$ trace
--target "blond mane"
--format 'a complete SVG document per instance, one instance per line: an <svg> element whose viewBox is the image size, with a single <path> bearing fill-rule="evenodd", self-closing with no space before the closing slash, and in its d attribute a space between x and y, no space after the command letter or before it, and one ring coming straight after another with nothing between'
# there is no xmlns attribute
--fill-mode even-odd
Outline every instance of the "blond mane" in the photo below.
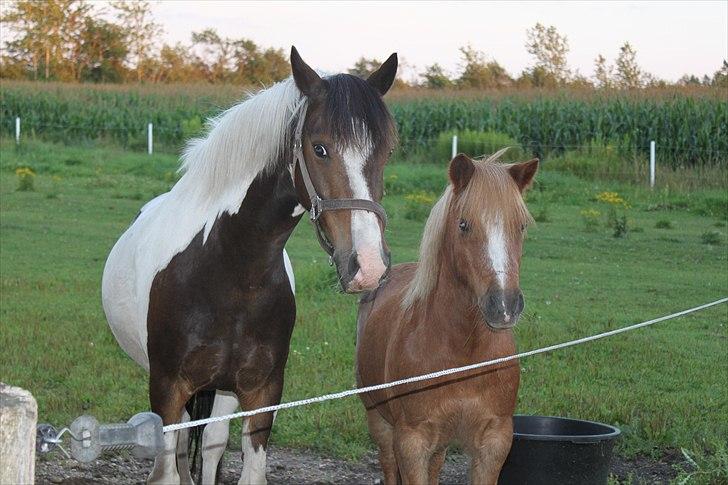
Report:
<svg viewBox="0 0 728 485"><path fill-rule="evenodd" d="M442 196L433 207L425 225L420 247L420 260L414 276L407 289L402 302L402 307L407 310L419 301L424 301L437 285L441 265L440 256L446 233L445 227L448 220L448 215L454 212L465 219L480 218L485 224L497 217L505 217L511 224L504 224L505 230L511 234L525 224L533 221L516 185L508 172L510 165L496 162L507 149L503 149L485 159L475 162L476 169L468 185L462 193L454 196L451 184L446 188Z"/></svg>

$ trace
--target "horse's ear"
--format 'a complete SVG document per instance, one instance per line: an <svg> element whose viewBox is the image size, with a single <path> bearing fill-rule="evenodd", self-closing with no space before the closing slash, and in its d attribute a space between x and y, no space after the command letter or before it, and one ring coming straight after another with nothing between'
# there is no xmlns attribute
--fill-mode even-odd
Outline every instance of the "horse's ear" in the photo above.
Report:
<svg viewBox="0 0 728 485"><path fill-rule="evenodd" d="M375 88L383 96L391 87L394 81L396 75L398 64L398 58L397 53L393 53L382 65L367 78L367 82Z"/></svg>
<svg viewBox="0 0 728 485"><path fill-rule="evenodd" d="M302 59L294 45L291 49L290 59L293 77L296 85L303 94L310 98L315 97L323 93L325 87L324 82L320 76L309 66Z"/></svg>
<svg viewBox="0 0 728 485"><path fill-rule="evenodd" d="M469 183L475 170L474 162L468 157L461 153L451 160L449 167L449 176L455 194L460 193Z"/></svg>
<svg viewBox="0 0 728 485"><path fill-rule="evenodd" d="M539 163L539 158L535 158L529 161L510 165L508 169L509 173L522 193L529 188L538 169Z"/></svg>

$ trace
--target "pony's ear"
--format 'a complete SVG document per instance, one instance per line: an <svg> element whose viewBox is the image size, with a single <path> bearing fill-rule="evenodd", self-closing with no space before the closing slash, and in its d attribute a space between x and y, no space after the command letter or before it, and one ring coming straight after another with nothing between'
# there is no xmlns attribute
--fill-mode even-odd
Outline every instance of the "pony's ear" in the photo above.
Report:
<svg viewBox="0 0 728 485"><path fill-rule="evenodd" d="M474 162L468 157L461 153L451 160L449 167L449 176L455 194L460 193L469 183L475 170Z"/></svg>
<svg viewBox="0 0 728 485"><path fill-rule="evenodd" d="M396 75L398 64L398 58L397 53L393 53L378 69L369 75L367 82L375 88L383 96L391 87L394 81Z"/></svg>
<svg viewBox="0 0 728 485"><path fill-rule="evenodd" d="M291 49L290 59L293 77L296 85L303 94L310 98L315 97L323 93L325 87L324 82L320 76L309 66L302 59L294 45Z"/></svg>
<svg viewBox="0 0 728 485"><path fill-rule="evenodd" d="M529 188L538 169L539 163L539 158L535 158L529 161L510 165L508 169L509 173L522 193Z"/></svg>

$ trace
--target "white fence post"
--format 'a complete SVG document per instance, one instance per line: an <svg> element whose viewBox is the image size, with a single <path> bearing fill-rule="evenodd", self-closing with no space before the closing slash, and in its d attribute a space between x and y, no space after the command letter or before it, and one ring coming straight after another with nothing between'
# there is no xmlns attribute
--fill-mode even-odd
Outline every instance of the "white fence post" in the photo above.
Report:
<svg viewBox="0 0 728 485"><path fill-rule="evenodd" d="M20 117L16 117L15 122L15 133L16 145L19 145L20 139Z"/></svg>
<svg viewBox="0 0 728 485"><path fill-rule="evenodd" d="M35 445L37 418L37 404L30 392L19 388L0 383L0 483L34 483L35 465Z"/></svg>
<svg viewBox="0 0 728 485"><path fill-rule="evenodd" d="M654 189L655 181L655 168L656 170L655 163L656 163L655 156L655 141L651 141L650 144L650 187Z"/></svg>
<svg viewBox="0 0 728 485"><path fill-rule="evenodd" d="M148 127L148 154L151 155L153 154L153 124L149 122Z"/></svg>
<svg viewBox="0 0 728 485"><path fill-rule="evenodd" d="M455 158L455 157L457 154L458 141L458 137L457 135L453 135L452 144L452 154L451 158Z"/></svg>

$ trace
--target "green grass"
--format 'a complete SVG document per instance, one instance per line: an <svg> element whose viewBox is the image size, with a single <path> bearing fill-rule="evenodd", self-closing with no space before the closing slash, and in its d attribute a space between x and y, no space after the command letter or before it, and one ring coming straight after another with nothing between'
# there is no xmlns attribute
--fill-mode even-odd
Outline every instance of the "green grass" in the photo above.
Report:
<svg viewBox="0 0 728 485"><path fill-rule="evenodd" d="M148 408L146 376L119 348L106 324L100 303L100 278L107 253L146 200L168 189L175 180L176 159L168 154L151 156L101 148L76 148L37 142L16 149L8 139L0 140L0 281L2 285L0 312L0 380L29 389L38 399L40 421L65 426L80 414L89 413L106 422L122 420ZM516 331L519 350L527 350L616 328L728 296L728 257L725 239L705 245L702 234L725 227L726 188L688 191L654 190L614 182L581 180L571 175L544 170L527 199L533 214L546 210L548 215L528 231L520 279L528 306ZM518 412L576 417L615 424L623 430L619 453L661 455L665 450L684 448L712 473L725 452L728 429L728 339L728 304L696 314L598 342L523 360ZM308 223L302 221L287 246L296 272L298 313L287 370L284 400L288 401L353 387L356 298L336 292L332 273ZM304 446L352 459L371 447L360 402L355 398L279 412L273 441L280 445ZM384 202L392 220L386 235L396 262L416 260L423 219L406 217L406 195L415 191L439 193L445 182L445 166L391 164L386 171L387 195ZM625 210L629 229L625 237L615 239L606 224L607 208L595 198L602 191L617 191L632 207ZM33 191L18 191L17 167L31 167L36 173ZM594 231L585 230L580 211L592 208L603 214ZM654 227L668 218L673 228L668 231Z"/></svg>

